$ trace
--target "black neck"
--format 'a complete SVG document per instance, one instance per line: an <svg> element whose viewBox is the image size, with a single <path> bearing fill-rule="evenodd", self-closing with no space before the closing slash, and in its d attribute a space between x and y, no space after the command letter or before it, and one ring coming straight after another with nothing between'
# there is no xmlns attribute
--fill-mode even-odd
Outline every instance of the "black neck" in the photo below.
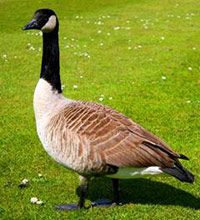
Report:
<svg viewBox="0 0 200 220"><path fill-rule="evenodd" d="M40 78L42 78L44 79L52 85L52 89L58 92L58 93L62 93L61 87L60 74L60 70L59 53L58 34L58 32L56 31L51 32L53 33L43 33L43 51L42 64Z"/></svg>

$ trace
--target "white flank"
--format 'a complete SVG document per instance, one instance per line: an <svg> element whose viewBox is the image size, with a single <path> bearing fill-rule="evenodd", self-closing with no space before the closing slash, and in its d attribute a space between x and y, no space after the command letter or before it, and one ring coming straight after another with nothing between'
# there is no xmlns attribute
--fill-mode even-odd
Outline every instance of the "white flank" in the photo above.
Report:
<svg viewBox="0 0 200 220"><path fill-rule="evenodd" d="M44 33L48 33L53 31L56 26L57 20L56 22L56 17L57 16L54 15L50 16L50 17L48 21L41 29Z"/></svg>
<svg viewBox="0 0 200 220"><path fill-rule="evenodd" d="M156 175L161 174L164 172L159 168L161 167L155 166L150 166L152 167L142 168L119 168L118 172L116 174L108 175L106 176L112 178L124 179L139 178L145 175Z"/></svg>

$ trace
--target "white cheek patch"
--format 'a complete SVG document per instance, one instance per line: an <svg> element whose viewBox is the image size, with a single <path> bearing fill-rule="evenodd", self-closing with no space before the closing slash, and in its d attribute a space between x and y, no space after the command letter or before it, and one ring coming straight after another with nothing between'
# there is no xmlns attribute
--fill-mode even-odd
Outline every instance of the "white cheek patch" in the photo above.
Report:
<svg viewBox="0 0 200 220"><path fill-rule="evenodd" d="M48 21L41 29L44 33L48 33L53 31L56 26L57 20L56 22L56 17L57 16L54 15L50 16L50 17Z"/></svg>

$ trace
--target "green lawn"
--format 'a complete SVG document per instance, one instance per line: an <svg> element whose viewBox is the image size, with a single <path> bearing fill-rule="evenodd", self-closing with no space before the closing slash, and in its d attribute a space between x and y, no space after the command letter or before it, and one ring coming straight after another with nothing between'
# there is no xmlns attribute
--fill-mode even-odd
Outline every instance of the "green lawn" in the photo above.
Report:
<svg viewBox="0 0 200 220"><path fill-rule="evenodd" d="M194 0L117 0L57 0L53 1L41 0L20 1L14 0L0 0L0 23L1 31L0 38L1 120L0 129L1 135L0 158L0 219L4 220L17 219L93 219L97 220L130 219L159 219L179 219L195 220L200 219L200 75L200 1ZM120 111L163 139L175 150L190 157L190 161L183 161L184 166L195 174L196 180L193 185L182 183L173 178L161 177L120 181L122 206L108 209L99 209L64 212L54 211L53 206L60 203L75 202L79 199L76 190L79 184L78 175L62 167L51 159L44 150L37 136L32 103L34 88L39 78L41 59L42 38L37 31L21 32L21 27L28 23L35 10L44 7L55 10L60 20L60 37L61 71L62 84L65 85L64 93L68 98L100 102L110 106ZM94 201L99 198L112 198L112 189L110 180L105 178L91 180L88 200ZM20 190L18 186L25 177L31 182L29 187ZM30 197L36 197L44 201L44 205L31 204ZM44 175L39 178L38 174Z"/></svg>

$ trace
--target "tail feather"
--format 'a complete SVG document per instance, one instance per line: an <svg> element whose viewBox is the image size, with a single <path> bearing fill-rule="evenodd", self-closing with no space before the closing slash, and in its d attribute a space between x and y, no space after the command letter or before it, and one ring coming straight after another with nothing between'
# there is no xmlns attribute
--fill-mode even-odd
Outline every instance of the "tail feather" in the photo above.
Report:
<svg viewBox="0 0 200 220"><path fill-rule="evenodd" d="M182 154L178 154L180 155L179 159L188 160L190 159L186 156Z"/></svg>
<svg viewBox="0 0 200 220"><path fill-rule="evenodd" d="M172 176L173 176L183 182L193 183L194 181L194 176L191 172L184 168L178 160L176 160L174 164L174 167L171 168L169 167L162 168L162 171Z"/></svg>

